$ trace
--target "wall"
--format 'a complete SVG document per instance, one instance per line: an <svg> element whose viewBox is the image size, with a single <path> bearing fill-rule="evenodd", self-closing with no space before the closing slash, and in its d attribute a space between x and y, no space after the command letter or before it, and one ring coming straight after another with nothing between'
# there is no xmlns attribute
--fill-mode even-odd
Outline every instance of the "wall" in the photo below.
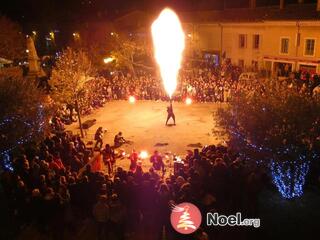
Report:
<svg viewBox="0 0 320 240"><path fill-rule="evenodd" d="M292 70L299 70L299 66L303 64L317 67L317 71L320 72L320 21L265 21L265 22L231 23L193 24L189 24L186 31L193 34L194 41L201 51L216 51L222 53L226 52L226 57L231 59L232 63L238 64L240 59L244 60L244 64L247 68L252 66L252 61L257 61L259 68L269 68L272 72L274 63L280 62L292 64ZM314 56L305 56L305 38L313 38L316 40ZM281 37L285 37L289 38L289 51L287 55L280 52L281 42ZM239 48L239 35L244 33L247 37L247 43L245 48ZM253 49L253 34L260 34L260 44L258 49ZM300 34L300 44L297 44L297 38L299 32Z"/></svg>
<svg viewBox="0 0 320 240"><path fill-rule="evenodd" d="M261 65L263 54L264 31L265 31L264 27L256 24L246 23L241 24L233 23L223 24L223 49L226 53L226 57L231 59L232 63L237 64L239 63L239 60L244 60L244 65L247 67L251 67L253 61L258 61L259 66ZM239 46L239 34L246 34L246 48L240 48ZM253 48L253 36L256 34L260 36L260 42L258 50Z"/></svg>
<svg viewBox="0 0 320 240"><path fill-rule="evenodd" d="M212 23L214 24L183 24L184 32L185 30L187 44L196 50L201 51L215 52L220 53L221 49L221 28L219 24Z"/></svg>

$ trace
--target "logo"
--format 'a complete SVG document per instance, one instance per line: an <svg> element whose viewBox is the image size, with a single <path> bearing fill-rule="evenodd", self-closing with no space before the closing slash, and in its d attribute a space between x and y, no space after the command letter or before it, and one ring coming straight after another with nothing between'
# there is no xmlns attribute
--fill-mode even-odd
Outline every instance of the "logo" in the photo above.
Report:
<svg viewBox="0 0 320 240"><path fill-rule="evenodd" d="M200 226L202 218L200 210L193 204L185 202L180 204L173 206L170 219L173 227L176 231L182 234L190 234L196 231Z"/></svg>
<svg viewBox="0 0 320 240"><path fill-rule="evenodd" d="M252 226L256 228L259 228L260 226L260 219L258 218L247 218L243 219L241 214L242 213L238 212L234 215L230 215L228 216L224 215L220 215L217 213L207 213L207 226L227 226L225 225L232 226Z"/></svg>

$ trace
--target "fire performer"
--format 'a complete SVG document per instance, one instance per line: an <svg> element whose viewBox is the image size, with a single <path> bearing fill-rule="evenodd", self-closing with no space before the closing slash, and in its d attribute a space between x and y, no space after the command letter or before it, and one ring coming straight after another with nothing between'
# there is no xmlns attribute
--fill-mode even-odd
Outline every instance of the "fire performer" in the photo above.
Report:
<svg viewBox="0 0 320 240"><path fill-rule="evenodd" d="M175 120L175 115L173 111L172 102L171 100L170 102L170 106L167 107L167 114L168 112L167 116L166 125L168 125L168 120L169 122L170 118L172 118L174 122L174 125L176 125Z"/></svg>
<svg viewBox="0 0 320 240"><path fill-rule="evenodd" d="M172 96L175 91L177 86L177 82L183 56L183 52L185 47L185 35L183 31L181 23L178 17L174 11L166 7L160 14L158 18L152 23L151 29L153 41L154 49L154 55L157 62L159 66L160 73L164 84L164 87L170 99L170 105L167 109L168 114L166 124L166 126L170 118L172 118L175 125L175 116L173 112L172 103Z"/></svg>

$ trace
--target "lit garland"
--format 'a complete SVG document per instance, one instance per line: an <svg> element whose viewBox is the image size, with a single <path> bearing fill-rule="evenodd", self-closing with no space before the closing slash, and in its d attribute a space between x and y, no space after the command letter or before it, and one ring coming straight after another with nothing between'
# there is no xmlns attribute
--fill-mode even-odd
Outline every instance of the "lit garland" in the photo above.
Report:
<svg viewBox="0 0 320 240"><path fill-rule="evenodd" d="M12 163L10 157L10 155L8 154L4 154L2 160L3 158L3 166L5 170L13 171L13 168Z"/></svg>
<svg viewBox="0 0 320 240"><path fill-rule="evenodd" d="M299 160L279 162L279 161L272 160L270 164L271 173L273 182L282 196L287 199L291 199L297 197L301 197L303 194L303 187L305 183L305 178L309 171L310 162L306 160L306 155L300 155Z"/></svg>
<svg viewBox="0 0 320 240"><path fill-rule="evenodd" d="M273 183L281 195L286 199L290 199L302 196L306 178L313 160L319 159L319 155L314 146L310 148L309 144L301 142L304 137L289 137L289 140L297 142L293 142L281 141L278 145L271 140L278 138L281 140L282 131L286 131L286 128L279 128L287 124L290 133L294 133L292 127L295 125L290 125L290 121L284 121L290 116L291 112L285 112L284 118L279 111L279 113L274 112L290 107L296 100L297 96L288 94L287 90L279 92L275 89L271 88L269 92L264 90L266 97L260 102L261 97L259 92L244 92L235 97L235 104L231 104L231 111L224 111L221 116L225 117L225 113L228 112L226 120L222 118L222 125L227 126L227 131L235 147L239 149L239 155L249 163L257 165L263 165L270 170L270 176ZM239 123L244 123L253 119L253 123L259 124L259 119L257 116L272 120L273 113L276 113L276 121L283 121L279 125L275 123L270 129L275 131L262 130L262 135L250 128L253 125L249 125L249 129L243 129ZM318 122L315 116L312 116L314 122L312 128L317 128ZM293 114L305 114L302 110L294 109ZM265 138L274 132L280 135L269 138ZM245 131L247 130L254 135L252 137ZM281 104L280 108L274 106ZM242 109L248 109L247 113ZM254 113L250 116L250 111ZM300 132L298 128L296 132ZM305 101L302 106L305 106Z"/></svg>
<svg viewBox="0 0 320 240"><path fill-rule="evenodd" d="M40 104L38 109L36 121L32 124L31 123L27 121L23 121L23 125L24 123L31 131L25 136L21 137L17 139L16 143L1 152L0 153L0 157L2 160L2 164L4 168L8 170L13 171L12 163L10 157L10 153L19 146L27 143L31 141L35 134L34 130L37 129L36 132L41 133L44 129L45 124L44 117L44 110L43 105ZM19 116L12 116L5 119L1 122L0 123L0 127L7 125L14 121L21 121L21 120Z"/></svg>
<svg viewBox="0 0 320 240"><path fill-rule="evenodd" d="M272 180L275 185L282 196L287 199L291 199L297 197L303 196L303 188L305 183L305 179L309 171L310 165L310 161L307 159L315 159L320 158L318 154L314 152L299 153L298 148L293 145L288 145L280 147L274 150L269 148L257 145L250 142L246 139L245 135L236 131L234 127L229 127L229 132L238 142L243 144L246 148L251 149L257 152L262 153L273 155L276 153L280 156L284 156L294 152L298 156L297 160L287 161L277 161L273 159L271 160L269 165L270 167ZM246 154L240 153L240 157L241 156L247 159L251 159ZM258 165L264 162L255 159L255 161Z"/></svg>

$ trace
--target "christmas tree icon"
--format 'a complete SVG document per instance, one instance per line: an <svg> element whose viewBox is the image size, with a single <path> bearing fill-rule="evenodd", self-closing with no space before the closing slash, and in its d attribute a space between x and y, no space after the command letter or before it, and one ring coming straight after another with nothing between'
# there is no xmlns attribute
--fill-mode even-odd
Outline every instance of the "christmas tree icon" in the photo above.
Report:
<svg viewBox="0 0 320 240"><path fill-rule="evenodd" d="M179 219L177 227L179 230L179 228L181 229L188 230L188 228L196 229L195 225L194 227L194 223L191 219L189 212L188 213L189 207L185 207L183 212Z"/></svg>

